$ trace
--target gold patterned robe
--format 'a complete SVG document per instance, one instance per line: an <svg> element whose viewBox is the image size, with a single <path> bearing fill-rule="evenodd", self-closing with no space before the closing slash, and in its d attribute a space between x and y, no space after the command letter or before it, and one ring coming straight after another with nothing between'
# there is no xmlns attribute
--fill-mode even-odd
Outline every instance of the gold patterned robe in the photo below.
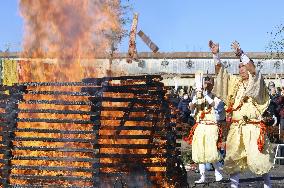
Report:
<svg viewBox="0 0 284 188"><path fill-rule="evenodd" d="M261 175L269 172L269 171L273 165L273 151L270 143L265 133L264 136L264 147L262 151L260 151L257 144L260 134L260 128L261 116L268 106L270 102L268 92L263 79L260 74L253 76L249 75L249 79L247 82L243 82L240 77L236 76L230 75L222 68L217 77L214 90L215 94L226 100L226 104L236 110L231 113L232 121L228 135L226 145L226 154L224 167L224 171L227 173L232 174L248 170ZM246 100L243 100L245 96Z"/></svg>

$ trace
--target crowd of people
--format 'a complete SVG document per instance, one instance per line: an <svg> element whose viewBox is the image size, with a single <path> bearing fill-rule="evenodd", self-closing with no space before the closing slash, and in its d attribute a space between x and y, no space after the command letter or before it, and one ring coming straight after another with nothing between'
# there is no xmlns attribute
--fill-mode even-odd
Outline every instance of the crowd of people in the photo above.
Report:
<svg viewBox="0 0 284 188"><path fill-rule="evenodd" d="M199 166L200 178L194 183L204 183L206 180L205 170L208 163L214 165L216 181L222 181L224 172L230 175L231 185L234 188L239 187L239 174L247 170L249 170L256 174L264 176L264 188L271 187L270 176L269 172L273 165L274 158L272 145L267 135L267 126L278 126L284 133L284 84L281 88L277 88L273 82L265 83L261 74L256 71L254 63L242 50L236 41L232 43L232 48L236 55L240 59L239 68L239 75L230 75L220 60L219 49L219 45L210 41L209 46L213 55L215 66L215 74L214 79L208 76L204 77L202 73L196 73L195 78L195 90L191 87L181 88L177 90L172 90L170 99L179 111L179 115L181 122L188 124L191 128L184 140L192 145L192 160ZM222 126L229 127L228 134L223 134ZM225 150L225 157L221 155L221 150ZM223 160L225 164L221 167L220 161ZM283 149L280 154L284 156Z"/></svg>

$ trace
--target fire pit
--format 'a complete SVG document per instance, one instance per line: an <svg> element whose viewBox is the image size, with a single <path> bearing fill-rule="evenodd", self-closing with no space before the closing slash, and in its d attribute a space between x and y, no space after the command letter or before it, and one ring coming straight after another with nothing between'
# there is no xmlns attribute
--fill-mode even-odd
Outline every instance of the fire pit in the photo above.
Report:
<svg viewBox="0 0 284 188"><path fill-rule="evenodd" d="M13 186L20 187L187 187L187 175L178 156L176 139L175 122L168 104L164 97L165 91L160 76L124 76L122 77L110 77L85 79L80 82L69 82L21 83L21 85L7 86L2 87L1 101L0 106L1 110L0 135L0 186L5 187Z"/></svg>

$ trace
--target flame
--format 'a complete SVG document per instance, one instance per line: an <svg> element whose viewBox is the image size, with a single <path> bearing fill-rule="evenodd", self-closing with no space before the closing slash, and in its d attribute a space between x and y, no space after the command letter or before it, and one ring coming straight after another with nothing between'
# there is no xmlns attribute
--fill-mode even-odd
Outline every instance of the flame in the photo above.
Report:
<svg viewBox="0 0 284 188"><path fill-rule="evenodd" d="M87 61L93 59L100 55L105 55L109 49L112 41L110 36L114 33L119 34L122 30L120 20L121 5L119 0L86 0L82 1L74 0L19 0L20 12L24 20L25 28L25 33L24 37L22 59L18 62L19 82L79 82L84 78L102 76L104 72L96 68L95 61ZM37 129L91 131L93 125L89 124L55 123L33 122L19 122L17 126L20 129L30 128ZM14 141L14 147L43 147L78 148L93 149L92 143L86 143L46 141ZM54 157L68 157L92 159L92 153L80 152L37 151L20 150L13 150L13 156ZM40 160L20 160L14 159L11 164L16 165L39 166L55 167L53 166L66 167L88 167L92 166L92 162L78 162L72 161L64 162ZM15 137L26 138L32 137L41 138L93 139L93 134L78 134L44 133L16 132ZM47 175L58 176L64 175L66 176L91 177L93 172L75 172L44 170L27 170L13 169L11 174L26 174L43 176ZM39 113L20 113L19 118L63 119L90 120L90 115L71 114ZM71 110L90 111L90 106L75 105L35 104L22 103L18 105L20 109L38 109ZM48 95L44 95L40 94L36 95L27 94L23 96L26 101L37 100L88 101L88 96ZM43 87L29 86L28 90L45 91L61 91L80 92L81 87L74 86L62 87L47 86ZM11 178L11 183L20 184L33 183L33 180L23 180ZM47 183L61 183L67 186L71 186L70 182L61 180L53 181L51 180ZM91 182L77 182L76 186L92 186Z"/></svg>
<svg viewBox="0 0 284 188"><path fill-rule="evenodd" d="M99 56L106 56L112 44L116 42L113 37L122 35L123 31L121 24L122 11L122 7L119 0L85 0L81 1L75 0L20 0L20 13L24 20L25 32L23 44L23 50L22 57L33 59L28 59L21 63L19 70L22 77L18 79L22 82L26 82L30 81L34 82L57 81L79 81L83 78L90 77L97 77L101 71L96 69L94 60L86 65L82 65L82 61L85 59L95 58Z"/></svg>
<svg viewBox="0 0 284 188"><path fill-rule="evenodd" d="M159 153L165 153L164 149L156 148L150 150L141 148L126 149L124 148L107 148L101 147L100 154L157 154L157 157L136 159L128 159L128 162L144 164L151 163L166 163L165 157L159 157ZM18 129L30 128L39 129L75 130L92 131L93 125L91 124L81 125L53 123L29 122L18 122ZM82 152L35 151L22 150L13 150L13 156L56 157L70 157L91 159L93 155ZM94 147L89 143L79 143L71 142L65 143L61 142L31 141L14 141L14 147L38 147L79 148L91 149ZM101 120L101 125L102 129L99 131L99 135L116 135L116 127L120 125L121 121L119 118L124 117L126 112L122 111L102 111L100 116L114 118L114 120ZM50 161L39 160L33 161L12 159L12 165L43 166L51 167L55 166L66 167L91 167L93 163L87 162L78 162L72 161L68 162ZM47 175L54 176L67 176L92 177L92 173L88 172L75 172L61 171L39 170L19 170L13 169L12 174L26 174L43 176ZM66 119L87 120L91 119L89 115L71 114L61 115L63 114L39 113L20 113L18 118L32 118L55 119ZM70 134L66 135L59 133L35 133L31 135L30 132L15 132L16 137L22 137L27 138L31 137L46 138L69 138L93 139L93 134ZM52 104L35 104L19 103L19 109L45 109L68 110L78 110L91 111L89 106L56 105ZM34 100L46 100L83 101L88 101L87 96L67 96L61 95L57 96L37 94L39 95L24 94L25 101ZM128 145L135 144L150 144L150 139L126 139L114 138L112 139L99 139L99 144L124 144ZM44 86L29 86L29 89L35 91L71 91L76 92L80 91L80 87L70 86L66 87ZM121 93L105 92L103 97L122 98L129 98L152 99L151 97L137 96L132 93ZM154 166L152 167L145 167L147 171L156 173L157 175L152 178L161 183L163 175L159 174L166 171L165 167ZM117 135L151 135L151 130L123 130ZM110 158L101 158L99 162L103 164L122 164L126 162L124 159L108 157ZM150 127L154 126L153 122L126 121L123 126L143 126ZM103 107L125 107L129 106L129 102L103 102ZM102 166L99 171L109 173L120 171L120 167L104 167ZM128 117L145 117L146 112L131 112ZM12 179L12 183L23 184L29 183L29 180L22 180ZM159 108L159 106L150 104L143 107L152 108ZM114 126L114 130L104 130L104 126L110 126ZM89 182L80 182L80 186L89 186ZM117 84L110 83L110 85L126 85L122 83ZM65 185L69 185L70 182L61 181ZM135 104L134 107L142 107L138 104ZM59 183L59 181L53 181L53 183ZM156 113L155 117L160 116ZM158 122L159 125L164 122ZM161 146L166 143L160 143Z"/></svg>
<svg viewBox="0 0 284 188"><path fill-rule="evenodd" d="M157 156L152 158L147 158L147 157L139 159L126 159L108 158L104 158L99 161L102 163L125 163L126 161L129 163L138 163L142 164L153 163L162 163L167 161L164 157L158 155L165 152L164 150L159 148L147 149L136 149L114 148L103 148L99 151L102 153L113 154L157 154ZM151 141L148 139L121 139L115 138L113 139L105 139L100 141L101 144L124 144L128 145L135 144L151 144ZM101 122L102 130L100 130L100 135L117 135L116 130L103 130L103 127L111 125L115 127L122 126L120 125L121 121L119 120L102 120ZM165 172L167 168L158 166L156 167L146 167L147 172L156 172L156 176L152 177L152 179L163 184L163 187L170 187L165 183L163 183L163 175L158 172ZM136 98L152 100L149 98L141 96L136 96L132 93L124 93L126 94L118 93L112 93L110 92L105 94L106 97L119 98ZM121 130L119 135L150 135L153 133L149 130ZM140 126L151 127L155 126L153 122L148 122L130 121L126 121L123 126ZM110 112L112 111L104 111L100 114L103 116L116 117L123 117L126 112L120 111ZM103 106L123 107L127 107L129 104L129 102L104 102ZM128 117L145 117L146 112L130 112ZM121 170L115 166L114 168L102 168L102 172L115 172ZM132 82L125 83L113 83L110 85L124 85L139 84L137 83L130 83ZM156 105L145 105L142 107L151 108L160 108ZM162 122L157 122L157 126L161 126ZM135 104L134 107L139 107L139 104ZM161 146L166 143L160 143Z"/></svg>
<svg viewBox="0 0 284 188"><path fill-rule="evenodd" d="M71 123L56 123L34 122L18 122L18 129L32 128L33 129L42 129L72 131L92 131L92 124L79 124L75 125ZM78 148L93 149L92 143L61 142L55 141L14 141L13 145L16 147L31 147L54 148L67 148L74 149ZM12 155L17 156L42 157L66 157L92 159L92 153L81 152L47 151L21 150L14 150ZM61 167L88 168L92 166L91 162L63 161L33 160L16 160L12 160L12 165L33 166ZM14 174L19 174L43 176L70 176L90 178L92 177L92 173L88 172L56 170L57 171L49 170L29 170L13 169L11 173ZM16 137L26 138L37 137L35 138L84 139L93 139L93 134L74 134L52 133L39 133L35 132L32 134L29 132L20 132L18 131L14 133ZM20 113L18 117L22 119L27 118L58 119L90 120L90 116L83 114L68 114L46 113ZM86 105L85 106L79 105L67 105L45 104L39 104L19 103L19 109L42 109L65 110L73 110L90 111L90 107ZM37 100L57 100L68 101L88 101L87 96L49 95L37 94L39 95L28 94L24 94L24 101ZM78 92L82 89L76 86L62 87L47 86L42 87L38 86L31 86L27 89L35 91L67 91ZM65 180L53 180L51 181L44 181L49 184L56 184L60 183L66 186L71 186L71 183ZM21 180L12 178L10 183L21 184L33 183L36 181L30 180ZM77 181L76 186L91 186L91 182Z"/></svg>
<svg viewBox="0 0 284 188"><path fill-rule="evenodd" d="M83 60L89 60L107 52L112 42L109 36L122 31L120 21L120 0L48 0L20 0L20 11L25 23L25 33L23 47L22 59L18 62L19 82L80 82L83 78L105 76L104 72L89 62L83 65ZM66 171L63 167L86 168L92 167L93 162L34 160L16 159L20 156L39 157L66 157L92 159L94 153L82 152L50 151L39 151L21 149L13 151L14 158L11 165L28 166L60 167L64 170L24 170L14 168L11 173L15 175L20 174L57 177L68 176L91 178L93 172L75 171ZM48 138L89 139L94 139L94 134L79 134L45 133L18 131L14 133L17 138L47 138L45 141L27 141L15 140L12 144L16 147L68 148L85 149L93 149L92 143L48 141ZM19 108L27 110L38 109L69 110L91 111L89 105L32 104L26 101L39 100L57 100L69 102L76 101L89 101L88 96L33 94L24 94L24 102L19 104ZM158 155L165 152L162 148L145 149L105 148L101 147L100 154L157 154L158 157L135 159L107 158L102 158L98 161L103 164L128 163L166 163L166 158ZM55 123L35 122L18 122L17 129L38 129L84 131L92 131L94 124ZM18 118L51 119L72 119L86 121L90 121L90 115L82 114L32 113L20 113ZM101 116L115 118L110 120L101 120L101 128L98 135L117 135L116 130L103 130L104 126L118 127L122 121L118 119L124 116L126 112L120 111L101 111ZM80 92L81 86L29 86L27 90L38 91L57 91ZM99 144L151 144L150 139L99 139ZM166 171L165 167L153 166L144 170L156 172L157 176L151 177L166 187L169 187L167 183L163 182L161 173ZM152 99L142 96L136 96L132 93L122 94L105 92L103 97L122 98L135 98ZM152 135L151 130L121 130L118 135ZM143 126L150 127L154 126L153 122L126 121L123 126ZM23 180L11 177L10 182L17 185L32 184L38 180ZM60 180L45 180L44 182L51 185L60 184L67 186L74 186L70 181ZM103 102L103 107L112 106L125 107L129 106L129 102ZM119 167L102 167L99 171L108 173L120 171ZM146 112L131 112L128 117L145 117ZM92 186L92 182L76 181L76 186ZM117 85L138 84L137 82L123 82L118 83L114 82L109 85ZM147 108L160 108L156 105L146 105ZM136 103L133 107L142 107ZM166 143L159 141L161 146ZM156 119L160 114L155 114Z"/></svg>
<svg viewBox="0 0 284 188"><path fill-rule="evenodd" d="M119 0L86 0L82 1L72 0L20 0L20 11L25 23L25 33L23 45L24 49L23 54L26 57L40 58L47 57L55 57L66 62L82 57L93 57L99 53L105 53L111 43L111 41L108 35L112 32L118 33L122 32L120 21L121 6Z"/></svg>

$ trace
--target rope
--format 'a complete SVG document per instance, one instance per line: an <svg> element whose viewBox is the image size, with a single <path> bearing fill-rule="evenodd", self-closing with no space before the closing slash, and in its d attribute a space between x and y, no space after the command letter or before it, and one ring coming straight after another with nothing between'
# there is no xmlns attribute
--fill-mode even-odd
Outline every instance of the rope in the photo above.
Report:
<svg viewBox="0 0 284 188"><path fill-rule="evenodd" d="M192 141L195 130L197 128L198 124L197 122L191 129L189 134L188 137L184 138L184 141L189 142L187 143L192 144Z"/></svg>
<svg viewBox="0 0 284 188"><path fill-rule="evenodd" d="M202 121L205 117L205 115L211 113L212 108L208 109L206 112L205 110L201 111L200 118Z"/></svg>
<svg viewBox="0 0 284 188"><path fill-rule="evenodd" d="M233 106L233 104L230 105L228 109L226 109L227 114L228 113L232 113L233 111L237 111L238 110L243 106L243 102L241 102L238 106L238 107L234 109Z"/></svg>
<svg viewBox="0 0 284 188"><path fill-rule="evenodd" d="M217 146L218 150L221 150L222 146L222 137L223 131L221 125L219 125L218 128L218 137Z"/></svg>
<svg viewBox="0 0 284 188"><path fill-rule="evenodd" d="M258 149L261 153L262 152L264 148L265 140L266 125L262 122L261 121L258 125L260 129L260 134L258 140L257 139Z"/></svg>

